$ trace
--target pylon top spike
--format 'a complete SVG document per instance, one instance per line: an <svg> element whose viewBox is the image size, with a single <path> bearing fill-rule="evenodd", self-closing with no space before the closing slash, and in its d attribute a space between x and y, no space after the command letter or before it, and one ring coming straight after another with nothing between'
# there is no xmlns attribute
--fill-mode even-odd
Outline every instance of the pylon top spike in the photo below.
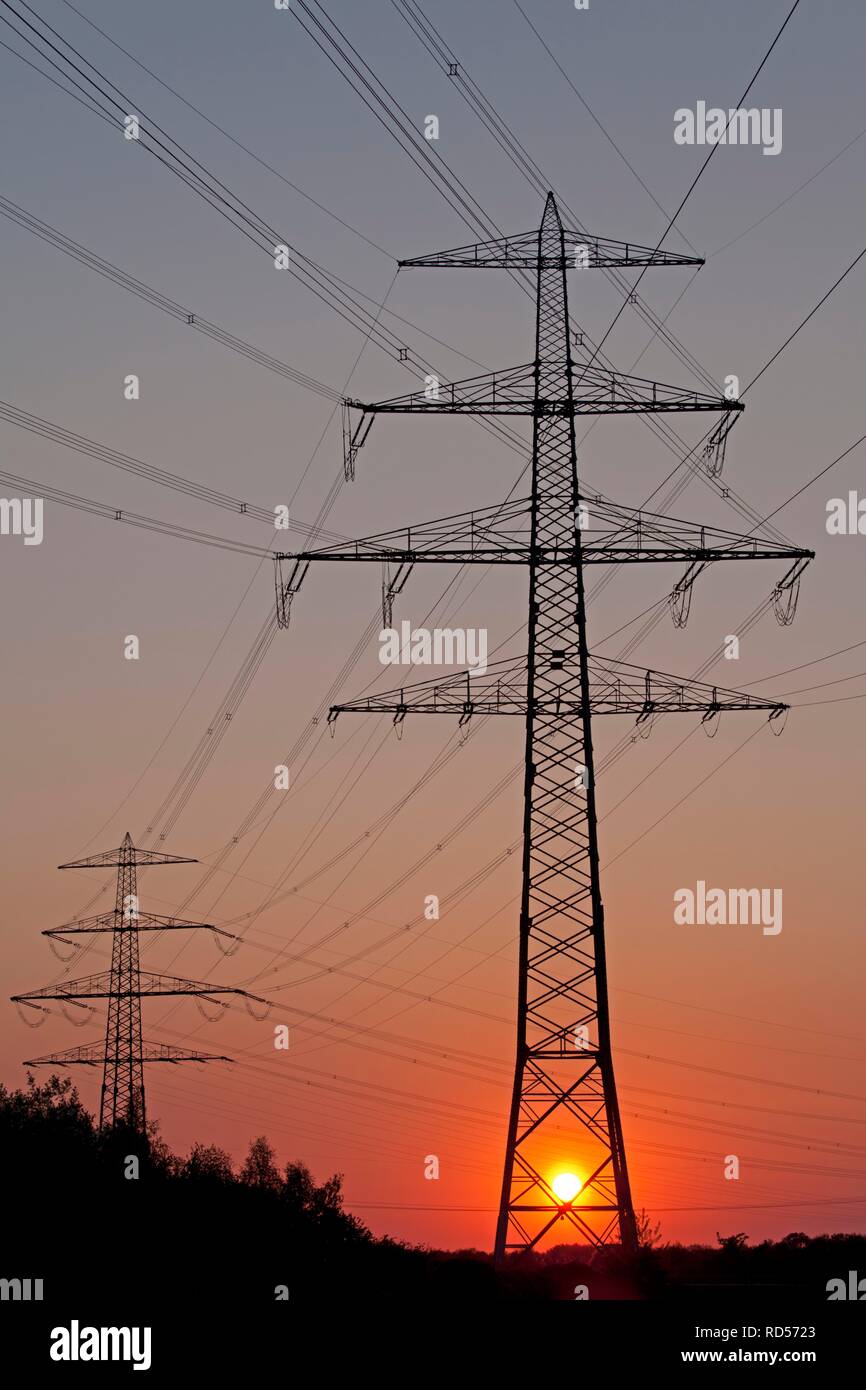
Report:
<svg viewBox="0 0 866 1390"><path fill-rule="evenodd" d="M547 193L542 222L542 226L554 220L557 226L561 228L561 220L555 196L552 190Z"/></svg>

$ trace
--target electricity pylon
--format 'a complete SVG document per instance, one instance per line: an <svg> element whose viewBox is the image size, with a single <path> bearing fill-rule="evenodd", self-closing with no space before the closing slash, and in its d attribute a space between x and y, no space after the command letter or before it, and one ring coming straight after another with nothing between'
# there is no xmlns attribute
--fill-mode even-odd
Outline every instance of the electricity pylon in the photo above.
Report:
<svg viewBox="0 0 866 1390"><path fill-rule="evenodd" d="M741 535L626 508L580 491L576 459L575 416L690 411L720 412L705 451L707 473L719 474L729 430L743 404L579 364L571 355L566 276L567 269L700 264L698 259L565 231L551 193L538 231L405 261L401 265L535 270L536 282L536 352L531 364L446 385L428 376L424 391L371 405L347 400L344 410L344 467L349 478L377 413L528 415L533 420L532 481L530 497L351 542L276 557L277 614L282 627L311 561L375 561L383 564L383 621L390 627L391 606L415 564L523 564L530 572L527 658L493 664L482 676L466 671L331 707L330 723L343 711L390 712L398 725L407 713L458 714L462 725L476 715L520 715L526 727L516 1064L494 1255L500 1264L507 1252L531 1249L562 1222L593 1248L618 1239L625 1250L636 1248L637 1235L612 1063L591 715L633 714L642 725L661 713L693 711L714 723L723 711L764 710L776 722L787 705L590 656L586 633L584 567L588 564L683 562L688 566L670 595L674 621L684 625L696 576L711 562L776 558L794 561L773 590L778 619L787 623L793 616L802 571L814 554L775 539ZM580 1191L567 1200L553 1189L552 1164L566 1160L581 1177Z"/></svg>
<svg viewBox="0 0 866 1390"><path fill-rule="evenodd" d="M209 930L217 936L235 939L232 934L209 924L185 921L180 918L140 914L137 887L137 867L199 862L188 858L136 848L127 832L120 848L61 865L60 869L117 868L115 910L46 930L42 935L64 941L74 934L111 933L112 943L111 971L60 983L12 997L15 1003L39 1009L38 999L77 1003L85 999L108 998L105 1042L88 1044L27 1061L25 1066L103 1065L103 1078L100 1106L100 1128L122 1128L146 1136L146 1114L143 1063L230 1061L228 1057L186 1050L166 1043L151 1044L142 1042L141 999L150 996L235 994L257 999L243 990L140 971L139 934L144 931Z"/></svg>

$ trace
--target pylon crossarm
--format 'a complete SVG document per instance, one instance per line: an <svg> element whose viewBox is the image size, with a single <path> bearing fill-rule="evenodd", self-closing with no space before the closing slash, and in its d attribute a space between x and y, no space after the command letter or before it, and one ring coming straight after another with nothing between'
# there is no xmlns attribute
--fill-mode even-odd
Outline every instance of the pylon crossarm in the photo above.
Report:
<svg viewBox="0 0 866 1390"><path fill-rule="evenodd" d="M447 677L414 683L398 690L393 690L361 700L331 707L327 720L332 724L341 712L389 712L400 718L407 713L456 713L469 716L473 713L517 713L521 705L525 713L526 685L526 664L524 659L493 662L483 675L474 675L466 669Z"/></svg>
<svg viewBox="0 0 866 1390"><path fill-rule="evenodd" d="M538 361L448 383L428 378L424 390L373 403L346 400L347 411L359 411L362 421L375 414L455 414L553 416L595 415L671 411L714 411L725 414L744 410L742 402L587 365L572 364L572 390L565 395L539 393L539 378L545 379L556 364Z"/></svg>
<svg viewBox="0 0 866 1390"><path fill-rule="evenodd" d="M792 545L778 532L773 535L745 534L695 521L655 513L642 508L635 509L609 500L603 496L580 493L576 522L581 532L583 560L587 562L598 562L596 557L607 552L614 555L619 548L626 553L624 558L640 561L668 558L687 561L700 560L756 558L790 559L805 563L814 558L816 552Z"/></svg>
<svg viewBox="0 0 866 1390"><path fill-rule="evenodd" d="M417 563L525 563L575 565L577 558L577 544L531 547L531 499L519 498L498 505L410 525L394 530L301 552L281 552L274 556L278 569L278 591L289 597L296 592L310 562L371 562L410 565ZM815 557L812 551L768 539L668 517L616 504L599 495L581 496L575 520L581 532L581 553L584 563L685 562L750 559L788 559L807 561Z"/></svg>
<svg viewBox="0 0 866 1390"><path fill-rule="evenodd" d="M97 997L109 997L111 977L109 971L98 974L47 986L12 997L14 1002L26 1002L31 1000L44 999L61 1001Z"/></svg>
<svg viewBox="0 0 866 1390"><path fill-rule="evenodd" d="M776 718L789 708L784 703L599 657L588 658L590 706L593 714L635 714L643 721L659 713L699 713L706 716L733 710L767 711ZM463 721L475 715L527 715L528 668L524 658L491 663L482 675L466 670L332 706L327 719L333 724L341 712L390 713L401 719L408 713L459 714ZM532 708L535 715L561 719L582 715L585 705L580 686L577 660L566 648L552 652L548 659L549 669L561 675L560 684L548 694L533 697Z"/></svg>
<svg viewBox="0 0 866 1390"><path fill-rule="evenodd" d="M197 863L197 859L166 854L133 846L131 840L127 835L127 842L118 849L101 853L57 866L62 869L97 868L117 867L122 868L152 866L168 864Z"/></svg>
<svg viewBox="0 0 866 1390"><path fill-rule="evenodd" d="M116 987L109 971L98 974L48 986L12 997L15 1002L41 999L60 1000L74 1000L90 998L127 998L129 991ZM139 983L134 993L138 995L179 995L234 994L265 1004L270 1002L242 989L146 972L139 973Z"/></svg>
<svg viewBox="0 0 866 1390"><path fill-rule="evenodd" d="M142 971L140 975L142 995L153 994L199 995L230 994L267 1005L271 1002L240 988L151 973Z"/></svg>
<svg viewBox="0 0 866 1390"><path fill-rule="evenodd" d="M598 269L655 266L699 266L704 264L703 258L676 253L569 229L563 229L563 251L539 250L539 237L537 228L531 232L493 239L399 261L400 268L434 267L479 269L484 268L564 270L590 268Z"/></svg>
<svg viewBox="0 0 866 1390"><path fill-rule="evenodd" d="M45 937L63 939L67 935L112 932L118 929L131 928L140 931L161 931L191 929L205 929L221 936L237 939L236 935L219 928L212 924L195 922L173 917L143 912L133 918L115 910L109 912L71 921L56 928L48 929L42 932Z"/></svg>
<svg viewBox="0 0 866 1390"><path fill-rule="evenodd" d="M23 1065L32 1066L102 1065L118 1060L115 1056L106 1052L105 1043L99 1042L59 1051L39 1058L27 1060ZM145 1043L142 1047L142 1062L147 1063L166 1063L222 1061L230 1061L230 1057L209 1053L190 1051L165 1043Z"/></svg>
<svg viewBox="0 0 866 1390"><path fill-rule="evenodd" d="M492 506L402 527L398 529L303 552L275 554L276 562L355 561L394 562L400 564L433 561L448 562L449 555L459 564L475 558L485 563L514 556L524 560L529 548L531 500L522 497Z"/></svg>

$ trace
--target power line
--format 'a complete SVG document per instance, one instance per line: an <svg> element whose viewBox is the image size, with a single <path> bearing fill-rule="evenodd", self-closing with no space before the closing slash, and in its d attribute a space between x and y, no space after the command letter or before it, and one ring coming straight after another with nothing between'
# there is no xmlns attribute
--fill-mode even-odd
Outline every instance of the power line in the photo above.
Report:
<svg viewBox="0 0 866 1390"><path fill-rule="evenodd" d="M271 552L264 548L199 531L94 500L63 491L51 485L0 470L0 479L25 493L108 520L146 530L175 539L219 549L225 552L266 559L271 557Z"/></svg>
<svg viewBox="0 0 866 1390"><path fill-rule="evenodd" d="M579 233L588 236L588 232L552 181L539 167L492 104L469 75L465 67L415 0L390 0L394 7L451 83L536 193L543 197L551 189L556 192L559 203L568 212L573 226ZM674 356L702 379L709 389L715 389L715 383L698 361L674 336L643 300L636 298L630 300L638 315L654 328L654 336L660 336ZM632 295L631 286L615 268L604 268L604 276L624 297ZM697 254L694 247L684 238L692 251Z"/></svg>
<svg viewBox="0 0 866 1390"><path fill-rule="evenodd" d="M168 315L299 386L334 402L341 401L340 394L332 387L315 379L195 313L69 238L10 200L0 197L0 214L120 287L130 292Z"/></svg>
<svg viewBox="0 0 866 1390"><path fill-rule="evenodd" d="M758 681L745 683L748 686L769 682L781 677L834 658L866 645L866 638L848 646L809 661L762 678Z"/></svg>
<svg viewBox="0 0 866 1390"><path fill-rule="evenodd" d="M107 464L111 467L214 506L275 526L276 509L259 506L141 460L69 430L63 426L26 411L8 402L0 401L0 419L66 448ZM310 537L328 535L321 527L294 520L296 528ZM251 553L269 553L265 548L252 546Z"/></svg>
<svg viewBox="0 0 866 1390"><path fill-rule="evenodd" d="M605 138L650 198L656 207L669 221L669 230L674 228L689 248L694 250L692 244L663 207L597 116L560 63L556 56L517 0L513 0L514 5L574 94Z"/></svg>
<svg viewBox="0 0 866 1390"><path fill-rule="evenodd" d="M734 108L730 109L722 139L726 136L728 128L736 110L740 109L779 41L801 0L794 0L793 4L745 90ZM656 245L655 250L659 249L677 220L720 144L721 140L713 144ZM619 319L625 306L625 302L620 307L602 338L599 347L603 346ZM635 293L646 272L646 266L640 273L634 287ZM590 367L595 359L595 354L588 365Z"/></svg>
<svg viewBox="0 0 866 1390"><path fill-rule="evenodd" d="M307 201L372 248L395 263L396 258L357 228L323 205L210 117L121 45L104 30L68 0L63 0L64 4L115 48L189 109L236 146Z"/></svg>
<svg viewBox="0 0 866 1390"><path fill-rule="evenodd" d="M856 135L846 142L844 146L780 202L761 217L708 255L707 260L713 259L729 248L765 222L793 200L796 196L813 182L822 173L831 166L866 135L866 127Z"/></svg>
<svg viewBox="0 0 866 1390"><path fill-rule="evenodd" d="M434 160L427 143L419 138L413 126L407 120L405 113L381 81L350 44L333 20L327 20L331 26L342 39L342 43L311 15L311 20L337 55L336 59L326 53L332 63L362 99L369 105L356 83L362 81L365 89L375 93L377 102L395 124L391 131L405 152L405 141L409 140L419 158L423 156L429 171L428 176L432 179L439 177L443 168L453 177L450 168L438 152ZM754 521L756 513L739 498L734 490L720 485L693 462L693 457L699 445L683 454L682 443L674 430L666 423L650 415L642 418L642 422L661 440L670 451L677 454L678 466L687 465L689 469L715 490L724 501L742 516ZM472 230L479 226L489 236L491 231L499 234L499 230L482 208L480 224L459 208L454 209ZM612 363L601 353L600 344L595 346L588 367L598 355L606 367L612 367ZM661 332L663 325L643 306L644 317L655 325L655 333ZM545 194L549 185L538 170L535 185ZM711 380L693 357L689 357L692 368L707 381ZM631 297L632 292L620 275L616 282L622 293ZM529 293L529 289L521 280L522 272L512 270L511 275ZM301 22L304 29L325 53L322 42ZM440 190L448 203L454 208L446 181L446 187ZM668 343L672 350L682 355L685 351L680 344L672 345L673 340ZM314 0L319 11L328 18L323 6ZM389 128L382 116L375 112L379 122ZM530 158L520 146L526 163ZM358 67L358 63L362 64L366 77ZM305 12L310 13L307 6L303 5ZM616 273L604 271L607 275ZM508 131L508 138L513 139ZM578 228L580 223L575 219Z"/></svg>

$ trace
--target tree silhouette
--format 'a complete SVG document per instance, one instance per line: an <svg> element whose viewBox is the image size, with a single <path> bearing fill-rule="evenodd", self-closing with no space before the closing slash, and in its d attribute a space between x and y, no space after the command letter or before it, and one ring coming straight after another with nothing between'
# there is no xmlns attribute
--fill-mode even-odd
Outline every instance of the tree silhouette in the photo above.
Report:
<svg viewBox="0 0 866 1390"><path fill-rule="evenodd" d="M718 1247L659 1244L659 1228L645 1211L639 1212L640 1249L633 1259L615 1247L593 1260L586 1246L566 1245L509 1260L502 1271L494 1271L489 1252L414 1247L387 1237L377 1238L343 1206L342 1177L335 1174L319 1184L306 1164L289 1160L281 1169L267 1136L254 1138L239 1171L220 1146L196 1142L185 1157L173 1154L154 1126L145 1145L139 1136L100 1132L70 1079L53 1076L39 1086L30 1075L23 1089L0 1088L0 1165L5 1273L41 1277L55 1294L73 1300L82 1292L108 1304L119 1293L144 1307L155 1294L184 1308L199 1300L210 1318L217 1300L257 1307L274 1302L276 1288L287 1288L291 1305L328 1306L351 1290L353 1300L436 1302L464 1307L497 1300L573 1299L576 1284L590 1285L592 1298L670 1298L680 1286L706 1285L715 1291L743 1286L808 1288L824 1299L827 1281L843 1269L866 1268L866 1237L853 1234L810 1237L799 1231L749 1248L747 1234L717 1235ZM129 1155L141 1157L133 1178Z"/></svg>
<svg viewBox="0 0 866 1390"><path fill-rule="evenodd" d="M240 1175L241 1182L252 1188L278 1193L282 1184L273 1149L266 1137L260 1136L252 1142Z"/></svg>

